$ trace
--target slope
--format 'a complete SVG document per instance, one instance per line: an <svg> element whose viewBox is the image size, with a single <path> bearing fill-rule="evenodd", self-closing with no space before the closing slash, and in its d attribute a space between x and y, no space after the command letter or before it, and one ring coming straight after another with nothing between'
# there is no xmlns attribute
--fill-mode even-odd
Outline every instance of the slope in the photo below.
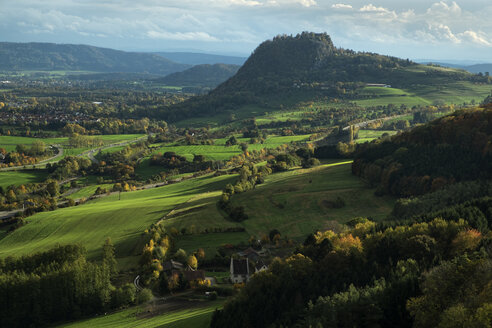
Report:
<svg viewBox="0 0 492 328"><path fill-rule="evenodd" d="M198 195L209 191L220 190L231 180L230 176L213 177L209 176L202 177L167 186L127 193L116 194L91 201L83 205L60 209L50 212L39 213L27 219L28 224L11 233L0 240L0 257L12 255L17 256L51 248L58 243L63 244L78 243L86 247L90 258L98 257L101 246L107 237L111 237L116 247L118 257L124 257L134 255L135 248L139 245L139 239L142 232L178 205ZM139 253L141 249L137 248L135 252Z"/></svg>
<svg viewBox="0 0 492 328"><path fill-rule="evenodd" d="M193 98L180 104L175 105L160 113L165 120L176 121L191 117L216 115L226 112L239 112L245 107L253 104L264 107L266 111L288 107L294 107L301 102L323 99L347 102L368 99L367 95L362 95L363 89L367 84L388 85L412 94L412 97L400 98L399 104L408 102L409 107L418 104L431 104L444 98L444 103L456 103L465 97L455 97L448 102L446 98L463 88L474 90L477 84L480 94L478 98L483 98L489 91L492 77L475 75L463 70L417 64L408 60L371 53L359 52L335 47L329 35L304 32L295 36L279 36L261 43L235 75L220 85L207 95Z"/></svg>
<svg viewBox="0 0 492 328"><path fill-rule="evenodd" d="M227 80L237 72L240 66L236 65L216 64L212 65L206 64L201 65L197 65L184 71L173 73L162 78L157 79L156 82L164 83L164 84L172 86L191 86L214 87Z"/></svg>
<svg viewBox="0 0 492 328"><path fill-rule="evenodd" d="M222 63L222 64L241 65L245 62L247 58L243 57L222 55L208 54L203 53L185 52L157 52L156 54L173 61L179 63L193 65L210 64L210 65Z"/></svg>
<svg viewBox="0 0 492 328"><path fill-rule="evenodd" d="M85 45L58 44L48 43L16 43L2 42L0 45L0 66L4 71L31 70L49 71L57 70L107 72L150 73L164 75L183 70L189 67L188 65L176 63L155 54L126 52L116 50Z"/></svg>

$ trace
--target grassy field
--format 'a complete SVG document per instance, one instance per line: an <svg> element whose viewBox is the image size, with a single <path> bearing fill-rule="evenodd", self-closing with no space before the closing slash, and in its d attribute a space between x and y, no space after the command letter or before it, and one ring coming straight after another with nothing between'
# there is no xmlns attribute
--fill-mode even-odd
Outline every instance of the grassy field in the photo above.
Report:
<svg viewBox="0 0 492 328"><path fill-rule="evenodd" d="M233 205L244 205L249 219L242 222L248 233L258 236L262 233L266 233L271 229L276 228L283 234L295 238L303 238L308 234L319 229L325 229L331 227L333 221L344 223L355 217L370 217L375 220L383 219L391 210L395 199L388 197L374 197L374 190L369 188L359 179L351 174L351 163L337 163L325 165L310 169L302 169L289 171L268 176L264 184L258 186L255 190L233 196ZM340 196L345 202L345 206L339 209L331 208L329 202L334 200Z"/></svg>
<svg viewBox="0 0 492 328"><path fill-rule="evenodd" d="M11 185L15 185L18 186L22 184L32 183L36 183L41 182L45 180L48 174L45 170L25 170L21 171L0 171L0 187L4 188Z"/></svg>
<svg viewBox="0 0 492 328"><path fill-rule="evenodd" d="M171 144L163 145L152 153L174 152L177 154L185 157L189 160L192 160L195 154L205 155L209 160L226 160L242 152L239 145L225 146L226 142L229 138L216 139L214 145L175 145ZM279 146L293 142L298 142L307 141L311 135L282 136L270 135L263 144L249 144L250 138L243 138L238 135L236 137L239 143L248 143L248 150L259 150L265 148L275 148Z"/></svg>
<svg viewBox="0 0 492 328"><path fill-rule="evenodd" d="M426 106L438 103L453 104L458 104L469 103L473 101L478 103L484 99L492 90L492 85L477 84L470 82L464 81L462 82L450 83L442 85L438 84L431 86L414 85L411 89L404 90L395 88L369 87L364 88L362 92L362 96L368 96L374 98L366 99L356 100L357 104L365 107L378 106L382 106L390 104L397 105L405 104L410 107L418 105Z"/></svg>
<svg viewBox="0 0 492 328"><path fill-rule="evenodd" d="M273 228L277 228L280 232L293 238L302 239L308 234L314 231L331 227L334 221L344 223L355 217L363 216L378 220L383 219L391 210L395 200L390 197L374 197L374 190L368 187L358 178L352 175L350 162L328 164L309 169L299 169L273 174L267 177L265 183L250 191L232 196L233 205L244 205L249 218L239 224L225 219L223 214L219 212L216 205L220 192L204 194L202 197L191 200L171 217L162 222L165 226L180 229L194 227L204 228L242 226L247 230L243 238L236 238L232 235L236 242L246 241L247 236L266 234ZM335 200L338 195L347 203L343 208L336 209L330 208L329 202ZM193 250L197 248L198 243L185 239L183 246ZM218 245L227 242L229 236L225 235L223 241L211 241ZM192 238L210 238L205 235Z"/></svg>
<svg viewBox="0 0 492 328"><path fill-rule="evenodd" d="M94 200L82 205L60 209L50 212L39 213L27 219L28 224L0 240L0 257L11 255L21 255L48 249L58 244L78 243L86 247L90 258L97 258L100 253L101 246L107 237L111 237L116 247L116 257L125 257L137 254L141 251L139 241L142 232L178 205L209 191L222 190L226 183L231 182L232 176L224 176L218 177L204 176L198 178L162 187L133 192L121 193L121 201L118 194Z"/></svg>
<svg viewBox="0 0 492 328"><path fill-rule="evenodd" d="M96 190L98 187L105 188L109 190L111 190L113 186L113 184L95 184L97 185L92 185L84 187L83 187L77 191L67 196L67 198L76 199L84 198L88 198L93 195Z"/></svg>
<svg viewBox="0 0 492 328"><path fill-rule="evenodd" d="M177 241L177 247L185 250L188 254L195 251L199 248L203 248L205 252L207 258L212 258L215 256L215 252L217 248L226 244L231 244L235 245L242 242L246 243L250 237L248 233L244 232L229 232L225 233L212 233L206 234L190 235L180 236Z"/></svg>
<svg viewBox="0 0 492 328"><path fill-rule="evenodd" d="M354 141L357 143L362 143L369 142L375 139L380 138L383 134L394 135L398 132L397 131L391 130L359 130L358 133L358 138Z"/></svg>
<svg viewBox="0 0 492 328"><path fill-rule="evenodd" d="M8 151L13 151L18 144L26 145L30 146L36 140L40 140L44 142L48 145L53 144L61 144L64 148L65 155L76 155L91 148L76 148L72 149L68 148L68 137L50 138L34 138L30 137L8 136L0 136L0 147L4 148ZM119 135L100 135L96 137L101 139L105 145L118 142L132 140L143 136L143 134L121 134Z"/></svg>
<svg viewBox="0 0 492 328"><path fill-rule="evenodd" d="M75 328L94 327L145 328L161 327L162 328L205 328L210 326L210 322L212 315L216 308L220 308L224 301L217 301L215 302L207 302L201 306L187 309L168 312L164 314L152 316L145 315L145 309L143 306L124 310L111 314L86 320L58 326L59 327Z"/></svg>
<svg viewBox="0 0 492 328"><path fill-rule="evenodd" d="M227 160L236 155L242 153L239 145L229 146L224 146L229 137L226 138L216 139L214 145L186 145L164 144L154 151L153 154L168 152L174 152L179 155L183 156L189 161L193 160L194 155L204 155L209 160ZM267 138L263 144L248 144L248 150L260 150L264 148L274 148L292 142L299 142L308 141L310 135L284 136L280 136L272 135ZM150 155L141 161L135 172L138 174L141 179L147 179L154 175L158 174L162 171L166 171L162 167L150 165ZM249 142L250 138L242 138L237 135L238 142Z"/></svg>

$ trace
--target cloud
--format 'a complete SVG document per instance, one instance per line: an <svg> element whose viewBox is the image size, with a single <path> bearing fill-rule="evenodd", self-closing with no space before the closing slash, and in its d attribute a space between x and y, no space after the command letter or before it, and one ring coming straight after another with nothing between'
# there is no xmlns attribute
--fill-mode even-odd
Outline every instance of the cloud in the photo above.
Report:
<svg viewBox="0 0 492 328"><path fill-rule="evenodd" d="M459 34L459 35L462 39L479 45L486 46L492 46L492 42L488 40L484 33L480 32L480 33L470 30L468 30L464 32Z"/></svg>
<svg viewBox="0 0 492 328"><path fill-rule="evenodd" d="M213 41L219 41L218 39L204 32L179 32L157 31L152 30L146 32L145 35L152 39L176 40L187 41L193 40L198 41L204 41L208 42Z"/></svg>
<svg viewBox="0 0 492 328"><path fill-rule="evenodd" d="M363 12L381 12L383 13L390 12L389 10L383 7L377 7L372 4L368 4L360 8L360 11Z"/></svg>
<svg viewBox="0 0 492 328"><path fill-rule="evenodd" d="M429 24L427 29L418 31L418 36L425 38L429 42L433 42L450 41L453 43L458 44L462 42L451 30L449 26L441 24Z"/></svg>
<svg viewBox="0 0 492 328"><path fill-rule="evenodd" d="M228 49L248 54L261 42L278 34L295 34L304 30L329 33L338 46L391 54L390 50L407 46L412 50L437 46L444 55L460 49L473 55L479 54L470 50L480 48L492 59L492 2L488 0L435 0L431 1L353 0L336 0L330 1L306 0L140 0L15 0L0 6L0 41L46 41L70 43L86 43L104 46L115 46L120 49L168 49L172 47L184 49L208 49L219 52Z"/></svg>
<svg viewBox="0 0 492 328"><path fill-rule="evenodd" d="M460 15L462 12L461 7L454 1L453 1L450 6L447 2L443 1L440 1L435 3L431 5L431 7L427 9L427 14L442 16L443 15L450 15L448 14L456 15Z"/></svg>
<svg viewBox="0 0 492 328"><path fill-rule="evenodd" d="M318 3L314 0L300 0L299 2L302 6L307 7L316 6L317 4Z"/></svg>
<svg viewBox="0 0 492 328"><path fill-rule="evenodd" d="M332 8L337 9L350 9L354 8L350 5L348 4L336 3L338 4L334 4L330 7Z"/></svg>

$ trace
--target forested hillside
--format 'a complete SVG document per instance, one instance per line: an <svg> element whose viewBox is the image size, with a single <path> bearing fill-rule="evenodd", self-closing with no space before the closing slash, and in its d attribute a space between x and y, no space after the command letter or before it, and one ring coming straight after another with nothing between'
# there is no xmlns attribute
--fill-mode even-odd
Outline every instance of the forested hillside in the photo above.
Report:
<svg viewBox="0 0 492 328"><path fill-rule="evenodd" d="M218 64L211 65L207 64L197 65L184 71L171 74L163 78L157 79L157 82L164 83L170 86L191 86L214 87L227 80L237 72L240 66L236 65Z"/></svg>
<svg viewBox="0 0 492 328"><path fill-rule="evenodd" d="M256 274L237 296L214 314L211 327L478 327L490 327L491 318L492 242L490 233L492 226L492 186L491 181L492 109L490 105L466 111L460 111L391 138L384 138L362 146L353 164L353 171L380 187L376 194L387 192L399 195L422 195L398 200L388 220L377 223L367 218L356 218L347 223L348 229L338 232L331 230L314 232L287 258L274 260L268 271Z"/></svg>
<svg viewBox="0 0 492 328"><path fill-rule="evenodd" d="M372 185L378 185L381 193L388 193L400 196L415 196L439 189L452 183L477 179L490 179L492 175L492 107L490 104L483 108L471 111L467 110L460 111L409 131L380 142L363 145L354 159L353 172L369 181Z"/></svg>
<svg viewBox="0 0 492 328"><path fill-rule="evenodd" d="M321 98L336 98L340 101L351 101L364 97L362 90L368 84L382 85L395 88L408 88L424 95L428 92L426 88L438 85L448 85L459 82L469 82L485 84L492 84L492 77L472 74L462 70L422 65L406 60L372 53L360 52L334 47L329 35L304 32L295 36L282 35L261 43L236 74L207 95L195 98L167 109L157 114L168 120L177 120L194 116L212 115L226 111L239 110L242 106L254 104L268 107L272 103L281 102L286 103L290 102L311 101Z"/></svg>
<svg viewBox="0 0 492 328"><path fill-rule="evenodd" d="M125 52L116 50L84 45L58 44L48 43L14 43L2 42L0 45L0 66L2 71L16 71L29 70L52 71L58 70L79 71L108 72L149 73L164 75L183 70L189 67L189 65L176 63L155 54Z"/></svg>

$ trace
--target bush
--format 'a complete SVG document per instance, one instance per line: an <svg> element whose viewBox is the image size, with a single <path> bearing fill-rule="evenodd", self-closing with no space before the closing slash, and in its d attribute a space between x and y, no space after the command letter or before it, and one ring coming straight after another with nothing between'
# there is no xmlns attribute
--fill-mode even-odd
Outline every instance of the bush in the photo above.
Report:
<svg viewBox="0 0 492 328"><path fill-rule="evenodd" d="M150 289L144 288L138 293L137 298L137 304L142 304L147 302L151 300L153 297L152 291Z"/></svg>

